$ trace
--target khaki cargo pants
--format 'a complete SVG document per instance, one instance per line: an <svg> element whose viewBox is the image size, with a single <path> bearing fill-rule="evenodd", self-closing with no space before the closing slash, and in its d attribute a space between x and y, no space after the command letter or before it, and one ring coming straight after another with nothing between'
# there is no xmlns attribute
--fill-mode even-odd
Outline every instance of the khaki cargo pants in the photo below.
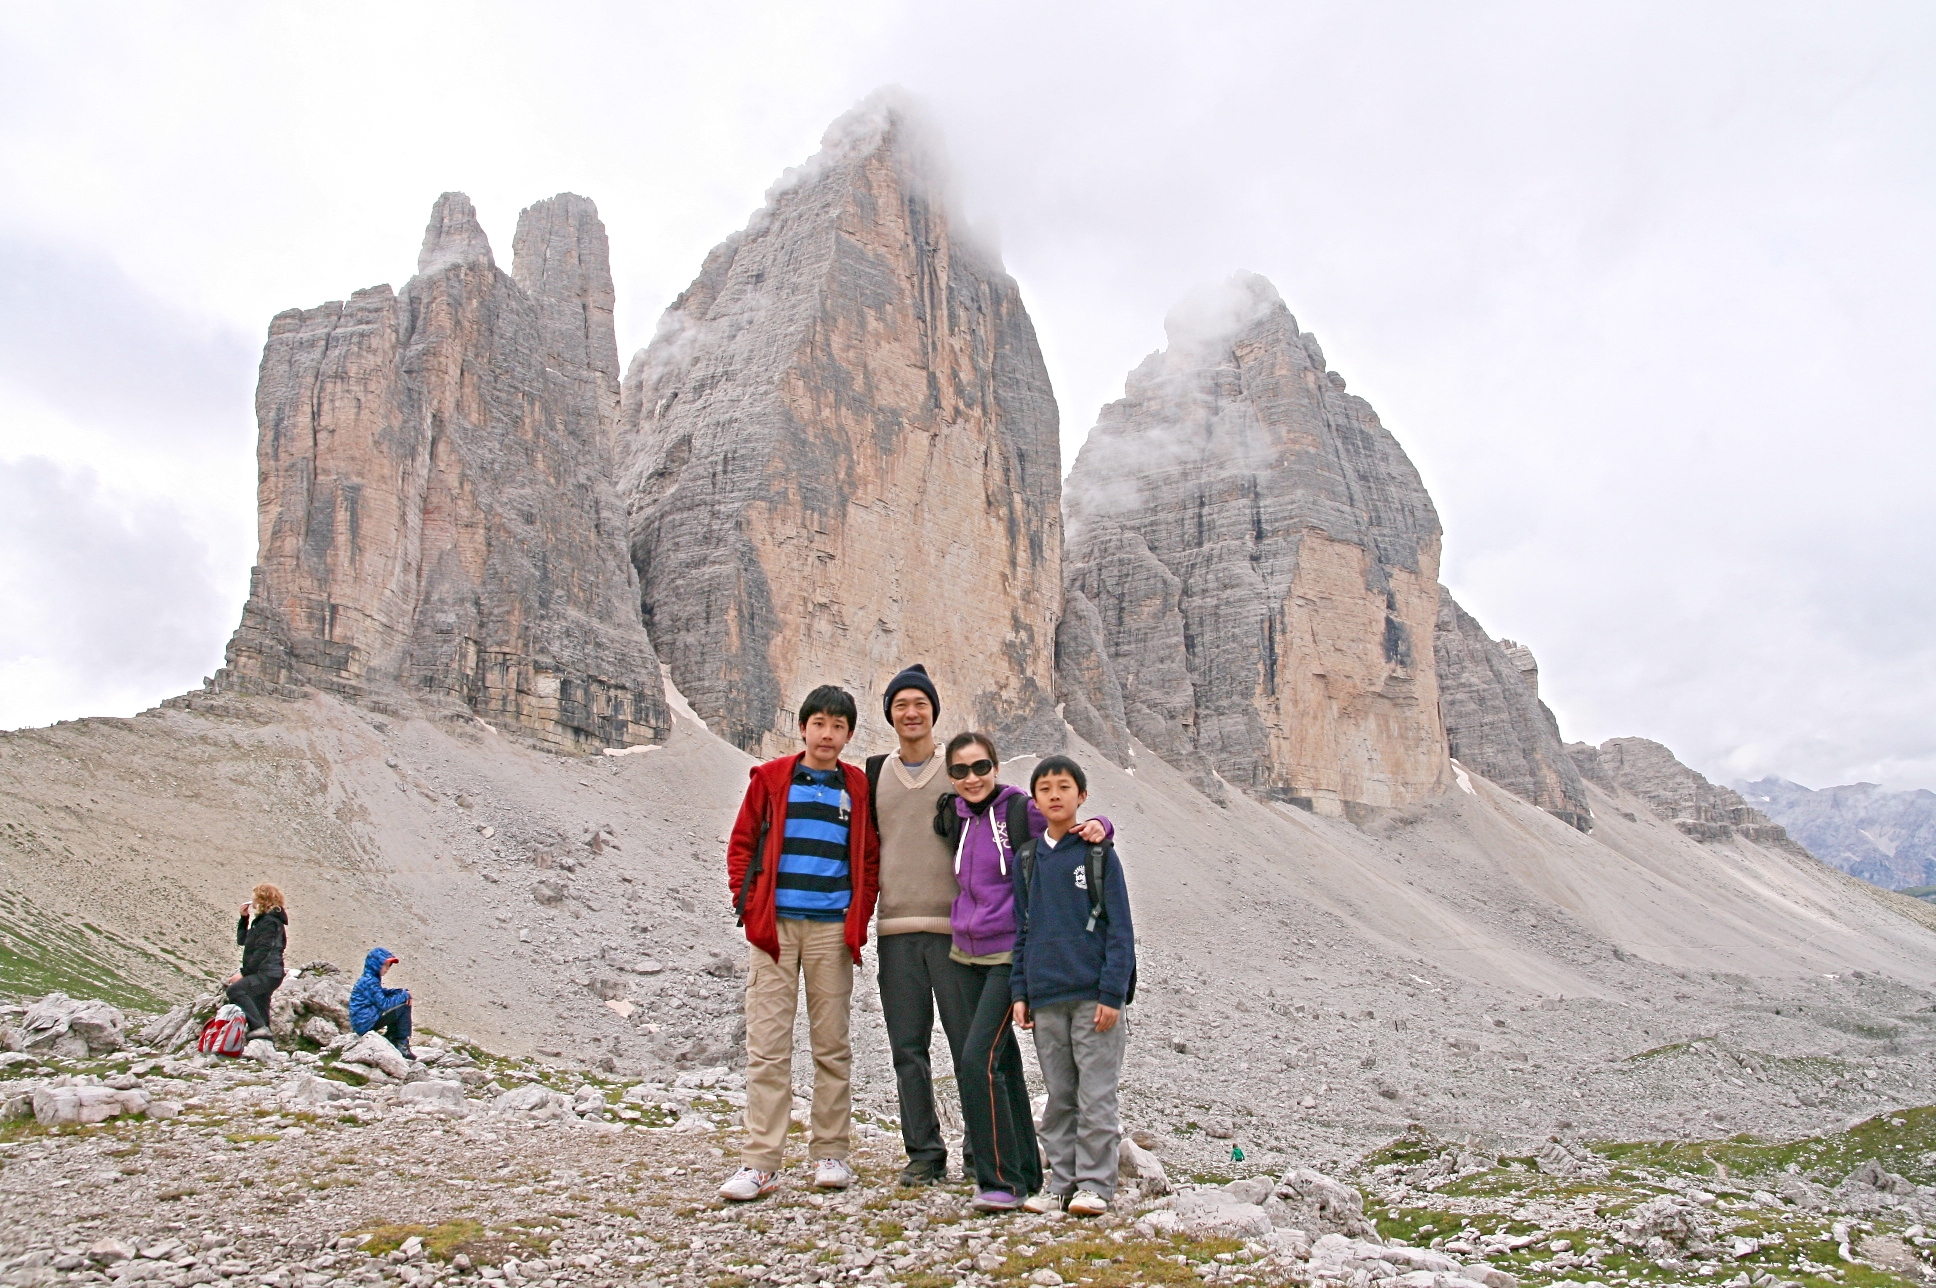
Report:
<svg viewBox="0 0 1936 1288"><path fill-rule="evenodd" d="M776 925L780 952L778 960L756 947L750 948L745 999L748 1058L742 1165L767 1173L781 1170L792 1104L791 1075L794 1031L800 985L804 978L815 1077L810 1125L809 1158L848 1158L851 1141L851 1051L849 1020L853 980L853 960L845 941L845 922L779 918Z"/></svg>

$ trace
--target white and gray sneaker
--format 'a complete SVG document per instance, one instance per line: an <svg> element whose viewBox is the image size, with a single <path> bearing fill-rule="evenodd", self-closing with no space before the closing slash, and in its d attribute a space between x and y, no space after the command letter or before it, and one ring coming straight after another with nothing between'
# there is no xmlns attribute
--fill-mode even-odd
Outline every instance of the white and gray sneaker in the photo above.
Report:
<svg viewBox="0 0 1936 1288"><path fill-rule="evenodd" d="M758 1199L777 1190L779 1183L777 1173L760 1171L750 1167L742 1167L721 1185L718 1192L722 1198L735 1202L746 1202Z"/></svg>
<svg viewBox="0 0 1936 1288"><path fill-rule="evenodd" d="M1109 1210L1109 1200L1092 1191L1083 1188L1068 1200L1065 1209L1069 1215L1083 1217L1101 1216Z"/></svg>
<svg viewBox="0 0 1936 1288"><path fill-rule="evenodd" d="M844 1190L853 1184L858 1177L846 1160L837 1158L823 1158L815 1162L813 1184L818 1189Z"/></svg>
<svg viewBox="0 0 1936 1288"><path fill-rule="evenodd" d="M1037 1214L1046 1214L1063 1211L1066 1197L1045 1189L1027 1198L1022 1205L1025 1210Z"/></svg>

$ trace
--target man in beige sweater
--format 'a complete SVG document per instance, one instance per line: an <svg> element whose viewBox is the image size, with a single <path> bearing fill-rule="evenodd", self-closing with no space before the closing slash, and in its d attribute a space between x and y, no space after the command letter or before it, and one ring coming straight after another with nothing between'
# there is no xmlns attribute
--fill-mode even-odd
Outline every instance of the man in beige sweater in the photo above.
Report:
<svg viewBox="0 0 1936 1288"><path fill-rule="evenodd" d="M932 827L937 799L949 786L933 733L941 704L924 666L915 663L896 675L886 687L882 706L899 739L898 752L870 758L866 765L880 841L880 890L877 928L880 997L897 1078L901 1127L908 1163L900 1178L902 1185L933 1184L947 1179L947 1152L935 1111L929 1054L934 1016L938 1008L952 1057L958 1057L973 1015L969 999L976 982L970 970L951 961L950 909L957 893L951 848Z"/></svg>

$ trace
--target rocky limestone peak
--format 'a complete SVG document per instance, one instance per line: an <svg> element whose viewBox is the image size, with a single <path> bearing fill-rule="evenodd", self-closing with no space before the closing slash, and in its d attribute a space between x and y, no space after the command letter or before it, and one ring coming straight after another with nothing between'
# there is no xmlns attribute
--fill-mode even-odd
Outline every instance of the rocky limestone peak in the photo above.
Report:
<svg viewBox="0 0 1936 1288"><path fill-rule="evenodd" d="M476 262L494 264L489 242L468 196L460 192L445 192L434 203L418 258L417 270L419 275L431 273L446 266Z"/></svg>
<svg viewBox="0 0 1936 1288"><path fill-rule="evenodd" d="M1640 799L1658 817L1673 824L1683 833L1700 841L1722 841L1737 837L1807 855L1807 851L1789 837L1788 832L1730 788L1715 784L1677 759L1670 749L1658 742L1638 736L1609 739L1596 748L1584 743L1567 744L1566 750L1580 766L1583 776L1598 783L1608 783Z"/></svg>
<svg viewBox="0 0 1936 1288"><path fill-rule="evenodd" d="M1241 274L1185 299L1167 321L1171 343L1129 373L1124 398L1104 408L1069 477L1065 499L1067 590L1093 606L1103 636L1092 644L1109 665L1089 687L1065 666L1065 709L1079 689L1082 711L1109 711L1112 680L1119 692L1127 730L1214 792L1225 781L1260 796L1335 814L1355 805L1400 806L1438 791L1446 760L1432 644L1438 613L1439 522L1417 472L1366 402L1350 395L1266 279ZM1064 653L1083 652L1070 609Z"/></svg>
<svg viewBox="0 0 1936 1288"><path fill-rule="evenodd" d="M1584 832L1592 829L1592 815L1579 769L1564 748L1555 716L1537 696L1536 667L1521 665L1521 656L1530 664L1531 650L1504 640L1496 643L1442 586L1434 642L1440 709L1451 757L1461 764Z"/></svg>
<svg viewBox="0 0 1936 1288"><path fill-rule="evenodd" d="M538 304L545 328L548 364L558 369L581 368L596 372L610 387L614 400L611 415L616 416L616 392L621 373L614 323L615 290L611 275L608 238L593 201L574 194L562 193L522 210L514 238L514 279Z"/></svg>
<svg viewBox="0 0 1936 1288"><path fill-rule="evenodd" d="M398 296L386 285L310 310L288 310L272 322L257 392L260 550L242 623L231 643L220 686L285 691L312 684L362 701L456 703L485 720L564 747L651 742L671 727L657 659L636 613L636 583L624 548L624 512L612 485L609 445L616 404L615 354L597 351L591 302L612 298L603 231L589 202L564 196L526 210L518 241L531 246L530 290L494 266L468 198L446 193L433 210L421 271Z"/></svg>
<svg viewBox="0 0 1936 1288"><path fill-rule="evenodd" d="M863 747L889 737L870 696L907 661L929 661L948 722L1012 731L1051 719L1061 554L1060 469L1056 407L1034 332L1016 286L995 257L965 235L946 199L937 147L900 97L879 95L836 123L820 153L775 184L762 211L713 251L624 378L619 450L644 618L680 689L715 731L750 751L797 747L794 708L814 684L838 682L860 697Z"/></svg>
<svg viewBox="0 0 1936 1288"><path fill-rule="evenodd" d="M1499 641L1499 646L1518 673L1530 693L1537 699L1539 684L1539 667L1536 659L1529 646L1502 637Z"/></svg>

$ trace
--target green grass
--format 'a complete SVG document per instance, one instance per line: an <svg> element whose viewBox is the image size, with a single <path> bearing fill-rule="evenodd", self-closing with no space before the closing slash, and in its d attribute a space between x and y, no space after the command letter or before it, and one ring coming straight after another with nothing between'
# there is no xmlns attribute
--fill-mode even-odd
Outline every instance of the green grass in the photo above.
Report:
<svg viewBox="0 0 1936 1288"><path fill-rule="evenodd" d="M1099 1228L1056 1239L1027 1257L1008 1253L1006 1262L991 1274L997 1282L1020 1283L1036 1270L1046 1268L1056 1271L1068 1283L1086 1280L1095 1288L1126 1288L1146 1284L1197 1284L1202 1281L1195 1268L1215 1259L1220 1254L1239 1254L1244 1246L1242 1240L1189 1238L1114 1240Z"/></svg>
<svg viewBox="0 0 1936 1288"><path fill-rule="evenodd" d="M1877 1158L1885 1168L1920 1184L1936 1184L1936 1106L1880 1114L1845 1132L1784 1142L1769 1142L1747 1135L1702 1142L1649 1142L1595 1145L1598 1152L1619 1163L1648 1166L1685 1175L1774 1181L1791 1163L1820 1183L1835 1185L1868 1158ZM1894 1127L1891 1121L1903 1121L1904 1127Z"/></svg>
<svg viewBox="0 0 1936 1288"><path fill-rule="evenodd" d="M109 963L137 958L150 968L146 973L170 979L175 991L185 994L203 985L198 967L168 950L139 944L85 922L60 920L33 904L17 891L0 890L0 993L32 998L58 991L77 997L99 998L117 1006L144 1011L165 1010L171 1003L159 991L126 978Z"/></svg>

